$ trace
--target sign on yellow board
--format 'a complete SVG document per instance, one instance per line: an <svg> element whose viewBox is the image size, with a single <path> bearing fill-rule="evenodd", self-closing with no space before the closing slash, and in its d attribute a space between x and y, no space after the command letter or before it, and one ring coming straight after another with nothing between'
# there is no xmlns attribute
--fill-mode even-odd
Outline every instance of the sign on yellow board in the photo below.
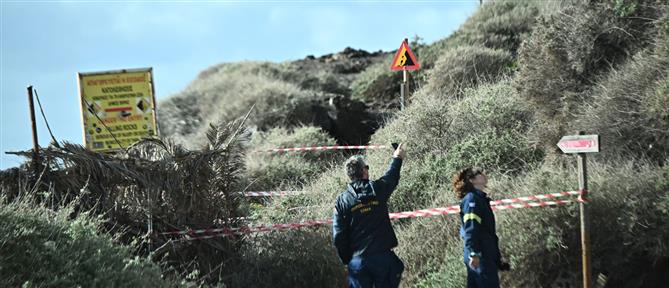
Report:
<svg viewBox="0 0 669 288"><path fill-rule="evenodd" d="M152 74L152 68L88 73L78 73L79 89L82 112L84 143L86 148L98 152L106 152L126 148L141 139L158 135L156 120L155 99Z"/></svg>

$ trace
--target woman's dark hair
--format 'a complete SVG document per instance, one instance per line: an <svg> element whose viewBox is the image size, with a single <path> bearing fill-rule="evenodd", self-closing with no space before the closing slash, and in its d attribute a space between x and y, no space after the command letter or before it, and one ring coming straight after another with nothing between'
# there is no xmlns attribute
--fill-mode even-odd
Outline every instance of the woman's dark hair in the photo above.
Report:
<svg viewBox="0 0 669 288"><path fill-rule="evenodd" d="M454 192L457 199L462 199L466 194L466 193L475 190L471 182L471 179L485 172L481 168L475 167L469 167L460 171L454 175L452 182Z"/></svg>

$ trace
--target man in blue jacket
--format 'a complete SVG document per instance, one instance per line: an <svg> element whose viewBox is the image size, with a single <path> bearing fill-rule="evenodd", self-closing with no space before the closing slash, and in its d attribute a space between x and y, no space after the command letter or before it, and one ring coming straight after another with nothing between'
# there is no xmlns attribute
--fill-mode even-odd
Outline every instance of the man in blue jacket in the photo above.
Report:
<svg viewBox="0 0 669 288"><path fill-rule="evenodd" d="M390 167L383 177L374 181L369 181L369 168L361 156L352 156L346 163L346 172L351 180L346 191L339 195L336 200L333 224L333 239L334 245L343 264L348 265L348 275L350 287L374 287L378 288L391 287L398 287L404 267L403 263L392 250L398 243L392 226L389 219L387 202L399 182L401 165L405 156L405 152L401 143L394 152Z"/></svg>

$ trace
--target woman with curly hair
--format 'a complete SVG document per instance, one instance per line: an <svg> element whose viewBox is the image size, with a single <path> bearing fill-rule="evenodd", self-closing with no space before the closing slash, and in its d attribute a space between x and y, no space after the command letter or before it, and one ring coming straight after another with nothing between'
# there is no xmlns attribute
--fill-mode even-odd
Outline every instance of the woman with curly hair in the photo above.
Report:
<svg viewBox="0 0 669 288"><path fill-rule="evenodd" d="M487 188L487 178L482 169L475 167L469 167L458 172L454 176L452 184L457 198L461 200L460 209L461 228L460 232L464 242L464 260L467 271L467 288L480 288L499 287L499 281L498 270L508 270L508 263L502 263L495 226L495 218L490 205L490 199L483 190Z"/></svg>

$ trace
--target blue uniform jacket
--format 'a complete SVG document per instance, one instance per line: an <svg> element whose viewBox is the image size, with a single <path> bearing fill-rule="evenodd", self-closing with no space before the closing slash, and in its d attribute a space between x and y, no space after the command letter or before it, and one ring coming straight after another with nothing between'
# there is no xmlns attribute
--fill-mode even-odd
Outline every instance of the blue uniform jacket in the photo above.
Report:
<svg viewBox="0 0 669 288"><path fill-rule="evenodd" d="M477 190L466 193L460 204L460 218L462 223L460 232L461 236L464 240L465 262L468 260L470 253L481 253L481 261L491 261L496 265L500 265L501 257L498 245L498 238L496 234L495 219L493 212L490 205L490 200L484 192Z"/></svg>
<svg viewBox="0 0 669 288"><path fill-rule="evenodd" d="M353 257L360 256L365 256L387 251L397 246L398 242L390 222L387 203L389 198L399 182L402 160L398 158L393 158L390 167L382 177L376 181L360 180L352 182L348 185L347 190L338 196L335 205L333 225L333 241L339 257L344 264L348 264Z"/></svg>

